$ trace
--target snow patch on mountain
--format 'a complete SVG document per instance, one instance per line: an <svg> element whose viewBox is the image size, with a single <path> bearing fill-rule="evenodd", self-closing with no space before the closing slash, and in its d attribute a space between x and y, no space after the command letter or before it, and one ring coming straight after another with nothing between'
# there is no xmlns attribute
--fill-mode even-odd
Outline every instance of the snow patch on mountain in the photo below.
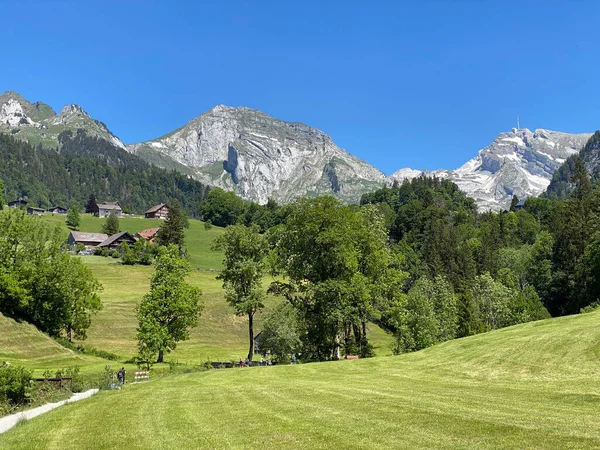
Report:
<svg viewBox="0 0 600 450"><path fill-rule="evenodd" d="M477 156L454 171L438 170L432 172L401 169L390 176L391 179L397 179L404 174L410 174L409 178L424 175L450 179L462 190L476 201L479 209L498 211L508 208L513 195L521 199L541 194L548 186L555 170L571 155L577 153L591 136L591 133L577 134L570 134L538 128L533 132L525 128L502 133L489 145L478 152Z"/></svg>

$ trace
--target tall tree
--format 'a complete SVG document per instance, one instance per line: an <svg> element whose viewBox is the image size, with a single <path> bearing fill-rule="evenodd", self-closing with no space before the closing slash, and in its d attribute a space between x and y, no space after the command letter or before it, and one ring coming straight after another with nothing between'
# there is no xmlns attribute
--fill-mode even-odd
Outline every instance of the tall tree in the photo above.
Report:
<svg viewBox="0 0 600 450"><path fill-rule="evenodd" d="M86 204L85 213L95 214L97 210L97 204L96 199L94 194L90 194L90 195Z"/></svg>
<svg viewBox="0 0 600 450"><path fill-rule="evenodd" d="M248 319L249 346L248 359L252 361L254 344L254 314L264 307L263 301L265 294L262 288L262 280L265 270L265 258L269 249L268 243L265 237L258 232L258 227L248 227L241 225L233 225L226 228L225 233L215 240L214 249L223 250L225 255L224 268L216 278L222 280L227 302L233 307L238 315L246 315Z"/></svg>
<svg viewBox="0 0 600 450"><path fill-rule="evenodd" d="M80 225L80 214L79 207L77 204L73 204L75 205L72 205L67 214L66 221L66 226L73 230L78 230L78 229Z"/></svg>
<svg viewBox="0 0 600 450"><path fill-rule="evenodd" d="M142 358L154 358L158 354L156 361L160 363L164 362L164 353L174 350L178 342L189 338L190 329L196 326L203 307L200 299L201 295L200 289L187 283L186 278L191 271L190 263L180 256L179 248L174 245L159 248L159 254L155 262L156 268L150 283L150 291L143 298L136 308L138 323L137 335L139 353Z"/></svg>
<svg viewBox="0 0 600 450"><path fill-rule="evenodd" d="M43 331L55 336L65 331L70 337L72 333L81 338L85 338L85 331L90 325L91 316L102 307L98 294L100 286L89 269L77 258L73 258L64 251L64 237L59 227L53 228L19 210L8 210L0 213L0 312L34 324Z"/></svg>
<svg viewBox="0 0 600 450"><path fill-rule="evenodd" d="M108 217L107 216L103 225L102 224L101 232L110 236L120 232L120 228L119 219L115 212L112 210Z"/></svg>
<svg viewBox="0 0 600 450"><path fill-rule="evenodd" d="M185 236L185 229L189 228L189 220L178 201L175 201L168 205L169 209L168 216L161 225L157 234L156 239L157 244L165 246L172 244L177 246L182 252L184 248Z"/></svg>

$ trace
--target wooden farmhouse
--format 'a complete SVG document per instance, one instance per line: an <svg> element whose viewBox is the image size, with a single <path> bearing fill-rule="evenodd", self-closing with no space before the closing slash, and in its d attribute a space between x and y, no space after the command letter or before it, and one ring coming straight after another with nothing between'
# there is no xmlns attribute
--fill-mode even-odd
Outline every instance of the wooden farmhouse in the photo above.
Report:
<svg viewBox="0 0 600 450"><path fill-rule="evenodd" d="M54 214L67 214L68 211L67 208L66 208L59 206L55 206L53 207L48 209L47 211Z"/></svg>
<svg viewBox="0 0 600 450"><path fill-rule="evenodd" d="M127 242L127 243L131 248L135 244L136 240L134 236L125 231L110 236L98 245L99 248L106 247L110 249L118 249L123 242Z"/></svg>
<svg viewBox="0 0 600 450"><path fill-rule="evenodd" d="M41 208L31 207L27 207L27 214L30 215L43 215L45 212L45 210Z"/></svg>
<svg viewBox="0 0 600 450"><path fill-rule="evenodd" d="M156 205L145 212L145 218L154 219L166 219L168 215L169 209L167 205L163 203Z"/></svg>
<svg viewBox="0 0 600 450"><path fill-rule="evenodd" d="M11 208L16 208L27 207L25 206L29 203L26 201L21 199L9 202L8 203L8 207Z"/></svg>
<svg viewBox="0 0 600 450"><path fill-rule="evenodd" d="M122 208L119 202L107 202L103 203L97 203L97 216L101 218L108 217L113 211L117 217L121 217L123 212Z"/></svg>
<svg viewBox="0 0 600 450"><path fill-rule="evenodd" d="M149 228L151 229L146 229L139 232L134 235L138 239L144 239L151 243L153 242L159 230L159 228Z"/></svg>
<svg viewBox="0 0 600 450"><path fill-rule="evenodd" d="M97 246L101 243L108 239L108 235L101 233L94 233L75 231L71 231L67 239L67 244L73 249L77 244L81 243L87 248L92 248Z"/></svg>

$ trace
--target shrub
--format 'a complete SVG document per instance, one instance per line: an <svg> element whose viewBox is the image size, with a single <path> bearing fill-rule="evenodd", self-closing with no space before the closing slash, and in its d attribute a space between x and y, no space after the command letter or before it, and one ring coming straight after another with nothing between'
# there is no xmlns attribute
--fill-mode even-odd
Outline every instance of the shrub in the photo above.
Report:
<svg viewBox="0 0 600 450"><path fill-rule="evenodd" d="M13 366L5 362L0 365L0 401L12 405L16 405L24 403L30 398L33 389L32 372L20 366Z"/></svg>
<svg viewBox="0 0 600 450"><path fill-rule="evenodd" d="M589 313L594 311L600 309L600 300L598 300L586 306L579 311L582 313Z"/></svg>
<svg viewBox="0 0 600 450"><path fill-rule="evenodd" d="M112 389L116 381L116 372L112 369L110 365L106 365L103 373L98 384L99 389L104 390L108 390Z"/></svg>

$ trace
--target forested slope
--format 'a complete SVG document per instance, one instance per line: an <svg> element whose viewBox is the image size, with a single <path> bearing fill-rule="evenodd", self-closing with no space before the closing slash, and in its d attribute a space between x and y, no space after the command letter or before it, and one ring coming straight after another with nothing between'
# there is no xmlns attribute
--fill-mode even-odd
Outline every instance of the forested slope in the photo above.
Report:
<svg viewBox="0 0 600 450"><path fill-rule="evenodd" d="M75 203L83 206L92 193L98 201L120 201L127 212L142 213L155 204L177 200L182 204L187 213L193 217L197 215L200 203L206 197L209 187L175 171L168 171L149 164L102 139L86 135L82 129L76 135L69 131L60 134L60 150L46 149L41 146L34 147L5 134L0 134L0 178L5 184L7 201L23 197L35 206L46 207L59 204L68 207Z"/></svg>

